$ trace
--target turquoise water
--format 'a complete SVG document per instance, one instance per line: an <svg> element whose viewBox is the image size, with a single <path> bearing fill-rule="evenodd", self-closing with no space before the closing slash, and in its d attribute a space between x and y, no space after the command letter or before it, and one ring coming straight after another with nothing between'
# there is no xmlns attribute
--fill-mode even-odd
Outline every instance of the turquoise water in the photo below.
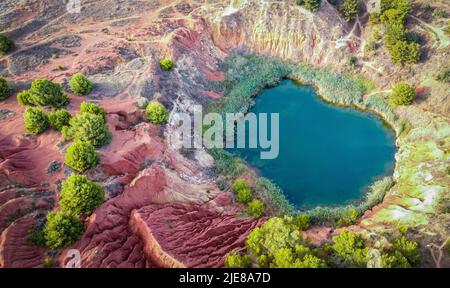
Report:
<svg viewBox="0 0 450 288"><path fill-rule="evenodd" d="M367 187L379 177L392 173L394 164L395 144L395 137L392 131L384 126L378 118L371 114L358 111L352 108L344 108L325 103L317 96L314 88L297 84L290 80L285 80L275 87L266 89L255 98L255 104L251 111L255 113L280 113L280 146L278 158L271 160L260 160L260 149L234 149L230 151L244 159L258 171L260 175L270 179L280 187L292 204L298 207L306 207L318 205L337 205L361 199Z"/></svg>

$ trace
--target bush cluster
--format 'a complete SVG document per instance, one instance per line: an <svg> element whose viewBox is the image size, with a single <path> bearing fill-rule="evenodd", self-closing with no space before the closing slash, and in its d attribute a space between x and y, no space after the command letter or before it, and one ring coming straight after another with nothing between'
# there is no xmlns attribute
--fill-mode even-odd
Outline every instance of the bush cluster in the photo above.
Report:
<svg viewBox="0 0 450 288"><path fill-rule="evenodd" d="M450 83L450 68L441 68L439 72L437 76L436 75L436 80L443 82L445 82Z"/></svg>
<svg viewBox="0 0 450 288"><path fill-rule="evenodd" d="M17 97L18 103L22 105L50 106L57 108L67 105L69 103L69 99L66 94L64 94L59 84L56 84L46 79L37 79L32 82L31 88L20 93Z"/></svg>
<svg viewBox="0 0 450 288"><path fill-rule="evenodd" d="M235 192L237 201L243 203L247 205L246 209L246 213L255 218L259 218L265 211L266 208L265 203L258 199L254 199L251 191L245 179L238 179L231 185L231 189Z"/></svg>
<svg viewBox="0 0 450 288"><path fill-rule="evenodd" d="M68 148L66 153L65 160L66 165L80 172L84 172L84 171L93 167L97 164L99 160L99 156L95 149L93 145L88 142L84 142L77 140Z"/></svg>
<svg viewBox="0 0 450 288"><path fill-rule="evenodd" d="M73 91L75 94L80 95L84 95L89 94L92 90L94 86L93 83L82 74L81 73L77 73L73 75L69 81L69 86L72 92Z"/></svg>
<svg viewBox="0 0 450 288"><path fill-rule="evenodd" d="M234 253L230 253L227 257L224 264L226 268L249 268L252 262L250 256L246 255L241 255Z"/></svg>
<svg viewBox="0 0 450 288"><path fill-rule="evenodd" d="M49 124L49 120L45 112L40 109L32 107L28 107L25 111L23 117L26 131L34 135L37 135L43 132L47 129Z"/></svg>
<svg viewBox="0 0 450 288"><path fill-rule="evenodd" d="M72 215L91 215L97 207L103 202L105 194L103 187L98 184L91 181L85 176L76 174L71 174L62 184L60 199L59 203L61 208L61 211Z"/></svg>
<svg viewBox="0 0 450 288"><path fill-rule="evenodd" d="M386 29L385 43L388 51L393 62L400 65L417 63L420 58L420 46L417 41L416 37L411 38L405 27L406 18L411 9L411 7L408 0L381 0L381 10L380 19Z"/></svg>
<svg viewBox="0 0 450 288"><path fill-rule="evenodd" d="M313 12L315 12L319 10L321 5L321 0L297 0L294 2L298 5L301 5L305 7L307 9Z"/></svg>
<svg viewBox="0 0 450 288"><path fill-rule="evenodd" d="M4 55L12 51L15 47L15 43L3 34L0 34L0 55Z"/></svg>
<svg viewBox="0 0 450 288"><path fill-rule="evenodd" d="M11 96L12 92L11 88L9 86L7 81L2 77L0 77L0 101L4 100Z"/></svg>
<svg viewBox="0 0 450 288"><path fill-rule="evenodd" d="M160 103L156 101L151 101L147 106L145 112L148 120L153 124L166 124L169 118L169 115L165 107Z"/></svg>

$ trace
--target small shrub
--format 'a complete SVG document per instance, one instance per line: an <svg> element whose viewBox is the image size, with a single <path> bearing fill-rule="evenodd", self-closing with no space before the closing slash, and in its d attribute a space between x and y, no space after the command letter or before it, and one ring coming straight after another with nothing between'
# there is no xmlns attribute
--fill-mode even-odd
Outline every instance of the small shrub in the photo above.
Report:
<svg viewBox="0 0 450 288"><path fill-rule="evenodd" d="M60 109L62 110L58 110L55 112L50 112L48 115L49 123L51 127L60 131L61 131L64 126L68 126L70 121L72 117L69 111L65 109Z"/></svg>
<svg viewBox="0 0 450 288"><path fill-rule="evenodd" d="M24 105L33 105L31 98L31 96L28 90L24 90L26 91L23 91L17 95L17 100L18 104L23 106Z"/></svg>
<svg viewBox="0 0 450 288"><path fill-rule="evenodd" d="M0 55L4 55L12 51L15 47L15 46L14 42L6 37L5 35L1 34L0 35Z"/></svg>
<svg viewBox="0 0 450 288"><path fill-rule="evenodd" d="M227 257L224 264L226 268L247 268L251 266L252 261L249 255L241 255L233 253L232 253L227 256Z"/></svg>
<svg viewBox="0 0 450 288"><path fill-rule="evenodd" d="M80 106L80 112L83 113L89 113L101 116L103 119L106 124L107 116L107 114L105 109L99 105L94 103L88 102L82 102Z"/></svg>
<svg viewBox="0 0 450 288"><path fill-rule="evenodd" d="M41 110L37 108L30 107L25 110L24 115L24 119L25 127L26 131L34 135L37 135L43 132L48 128L49 122L47 115Z"/></svg>
<svg viewBox="0 0 450 288"><path fill-rule="evenodd" d="M62 211L68 214L75 215L79 215L81 214L88 215L92 214L97 207L104 201L105 192L102 186L91 181L85 176L76 174L71 174L62 184L60 199L59 203Z"/></svg>
<svg viewBox="0 0 450 288"><path fill-rule="evenodd" d="M439 72L437 76L436 75L436 80L443 82L445 82L450 83L450 68L441 68Z"/></svg>
<svg viewBox="0 0 450 288"><path fill-rule="evenodd" d="M247 183L245 179L238 179L236 180L235 180L231 187L231 189L235 192L237 192L243 189L247 189L249 188Z"/></svg>
<svg viewBox="0 0 450 288"><path fill-rule="evenodd" d="M80 172L84 172L84 171L93 167L98 163L99 157L95 150L94 146L88 142L84 142L77 140L68 148L66 154L65 159L65 163L70 167Z"/></svg>
<svg viewBox="0 0 450 288"><path fill-rule="evenodd" d="M407 240L405 236L401 236L399 239L395 239L393 243L392 249L401 253L408 261L411 265L411 266L415 266L419 264L421 262L422 258L422 257L419 251L419 243L412 241Z"/></svg>
<svg viewBox="0 0 450 288"><path fill-rule="evenodd" d="M246 210L246 213L255 218L259 218L264 212L266 208L264 203L260 200L258 199L254 199L248 203L248 206Z"/></svg>
<svg viewBox="0 0 450 288"><path fill-rule="evenodd" d="M156 101L151 101L148 105L146 109L146 115L149 121L153 124L166 124L169 118L169 115L165 107L160 103Z"/></svg>
<svg viewBox="0 0 450 288"><path fill-rule="evenodd" d="M71 245L80 239L83 233L84 229L84 225L76 216L67 214L60 212L50 212L47 216L47 220L44 227L43 232L44 237L46 246L53 249L57 249L66 247Z"/></svg>
<svg viewBox="0 0 450 288"><path fill-rule="evenodd" d="M4 100L11 96L12 92L11 89L8 84L6 80L2 77L0 77L0 101Z"/></svg>
<svg viewBox="0 0 450 288"><path fill-rule="evenodd" d="M378 44L374 41L370 41L366 44L365 49L369 52L373 52L377 50L378 46Z"/></svg>
<svg viewBox="0 0 450 288"><path fill-rule="evenodd" d="M345 0L341 8L344 19L348 22L354 20L358 14L359 8L358 4L358 0Z"/></svg>
<svg viewBox="0 0 450 288"><path fill-rule="evenodd" d="M54 260L52 258L46 257L43 261L43 263L44 267L49 268L53 267L54 265Z"/></svg>
<svg viewBox="0 0 450 288"><path fill-rule="evenodd" d="M167 57L161 60L160 59L159 65L160 63L160 68L164 71L169 71L173 70L174 66L174 63L171 58L170 58Z"/></svg>
<svg viewBox="0 0 450 288"><path fill-rule="evenodd" d="M32 82L31 88L24 94L18 99L19 103L32 105L43 106L51 106L57 108L67 105L69 103L69 99L62 91L61 86L50 81L46 79L37 79Z"/></svg>
<svg viewBox="0 0 450 288"><path fill-rule="evenodd" d="M405 82L400 82L394 86L393 90L390 97L390 104L393 105L408 105L412 103L416 96L416 92L415 91L410 85Z"/></svg>
<svg viewBox="0 0 450 288"><path fill-rule="evenodd" d="M250 189L249 188L245 188L240 190L236 193L237 199L237 201L243 203L247 203L251 201L252 199L252 193Z"/></svg>
<svg viewBox="0 0 450 288"><path fill-rule="evenodd" d="M358 217L358 213L356 209L354 208L347 208L349 209L345 210L343 214L339 220L338 219L337 225L340 227L350 226L350 225L354 224Z"/></svg>
<svg viewBox="0 0 450 288"><path fill-rule="evenodd" d="M84 95L89 94L92 90L94 86L93 83L82 74L80 73L75 73L71 78L69 82L69 86L72 92L73 91L75 94L80 95Z"/></svg>
<svg viewBox="0 0 450 288"><path fill-rule="evenodd" d="M435 8L432 14L432 17L437 19L442 18L446 18L447 16L447 15L446 11L438 8Z"/></svg>
<svg viewBox="0 0 450 288"><path fill-rule="evenodd" d="M76 116L72 118L69 122L70 126L63 126L62 131L63 137L67 140L80 140L85 142L89 142L96 147L100 147L109 143L111 139L111 135L108 128L105 124L102 116L90 113L81 113Z"/></svg>
<svg viewBox="0 0 450 288"><path fill-rule="evenodd" d="M392 47L389 51L390 52L390 56L393 62L400 65L417 63L420 59L420 45L416 43L412 42L404 41L397 41Z"/></svg>
<svg viewBox="0 0 450 288"><path fill-rule="evenodd" d="M320 10L321 2L321 0L303 0L305 8L313 12Z"/></svg>
<svg viewBox="0 0 450 288"><path fill-rule="evenodd" d="M299 230L303 231L307 230L310 226L310 222L311 220L309 216L304 214L297 214L293 219L293 223Z"/></svg>

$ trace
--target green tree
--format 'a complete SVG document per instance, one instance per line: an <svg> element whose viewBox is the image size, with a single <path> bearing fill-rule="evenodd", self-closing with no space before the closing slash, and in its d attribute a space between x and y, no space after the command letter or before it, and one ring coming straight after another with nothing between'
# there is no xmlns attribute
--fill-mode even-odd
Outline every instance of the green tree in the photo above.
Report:
<svg viewBox="0 0 450 288"><path fill-rule="evenodd" d="M450 68L448 67L440 69L440 70L437 76L436 75L436 80L443 82L445 82L450 83Z"/></svg>
<svg viewBox="0 0 450 288"><path fill-rule="evenodd" d="M84 172L84 171L93 167L97 164L99 160L99 156L95 149L93 145L88 142L84 142L77 140L68 148L66 154L65 159L65 163L70 167L80 172Z"/></svg>
<svg viewBox="0 0 450 288"><path fill-rule="evenodd" d="M53 249L63 248L73 244L80 239L84 231L84 225L76 216L67 214L60 212L51 212L47 215L47 219L43 229L43 233L46 245Z"/></svg>
<svg viewBox="0 0 450 288"><path fill-rule="evenodd" d="M237 201L243 203L249 203L252 199L252 193L250 189L249 188L246 188L239 190L236 194Z"/></svg>
<svg viewBox="0 0 450 288"><path fill-rule="evenodd" d="M165 107L160 103L156 101L151 101L147 106L146 111L146 115L149 121L153 124L166 124L169 118L169 115Z"/></svg>
<svg viewBox="0 0 450 288"><path fill-rule="evenodd" d="M99 105L94 103L88 102L82 102L80 106L80 113L89 113L101 116L103 119L106 124L107 117L107 113L105 109Z"/></svg>
<svg viewBox="0 0 450 288"><path fill-rule="evenodd" d="M383 268L411 268L411 266L408 261L400 252L396 251L395 252L382 254L381 256L380 267Z"/></svg>
<svg viewBox="0 0 450 288"><path fill-rule="evenodd" d="M70 126L63 126L62 131L63 137L67 140L80 140L85 142L89 142L96 147L100 147L109 143L111 139L111 135L108 128L105 124L102 116L89 113L81 113L74 117L70 121Z"/></svg>
<svg viewBox="0 0 450 288"><path fill-rule="evenodd" d="M304 0L304 4L305 8L313 12L315 12L319 10L321 5L321 0Z"/></svg>
<svg viewBox="0 0 450 288"><path fill-rule="evenodd" d="M49 122L50 126L57 130L61 131L64 126L68 126L70 121L72 117L69 111L65 109L60 109L62 110L58 110L55 112L50 112L48 115Z"/></svg>
<svg viewBox="0 0 450 288"><path fill-rule="evenodd" d="M333 242L332 248L334 252L342 262L343 265L347 267L356 267L363 268L367 266L368 258L367 256L368 250L361 235L348 231L343 231L338 235L333 237Z"/></svg>
<svg viewBox="0 0 450 288"><path fill-rule="evenodd" d="M69 103L69 99L62 91L61 86L50 81L46 79L37 79L32 82L31 88L28 90L18 98L19 103L27 105L47 106L51 106L57 108L67 105Z"/></svg>
<svg viewBox="0 0 450 288"><path fill-rule="evenodd" d="M393 243L392 250L397 251L403 255L408 261L411 265L411 266L415 266L419 264L421 262L422 258L422 257L419 251L419 243L412 241L407 240L405 236L401 236L400 238L394 240Z"/></svg>
<svg viewBox="0 0 450 288"><path fill-rule="evenodd" d="M48 128L49 122L47 115L41 110L37 108L30 107L25 110L23 117L24 117L24 122L26 131L34 135L37 135L43 132Z"/></svg>
<svg viewBox="0 0 450 288"><path fill-rule="evenodd" d="M232 253L228 255L225 261L225 267L230 268L247 268L251 266L252 261L249 255L241 255L234 253Z"/></svg>
<svg viewBox="0 0 450 288"><path fill-rule="evenodd" d="M343 4L342 5L342 13L344 18L347 22L350 21L354 20L358 14L359 8L358 4L358 0L345 0Z"/></svg>
<svg viewBox="0 0 450 288"><path fill-rule="evenodd" d="M0 77L0 101L4 100L11 96L12 92L10 87L9 86L7 81L2 77Z"/></svg>
<svg viewBox="0 0 450 288"><path fill-rule="evenodd" d="M166 58L160 60L160 68L164 71L169 71L173 70L174 66L174 63L171 58L166 57Z"/></svg>
<svg viewBox="0 0 450 288"><path fill-rule="evenodd" d="M420 46L418 43L405 41L397 41L392 47L389 51L390 52L390 56L393 62L397 64L403 65L408 64L413 64L417 63L420 59Z"/></svg>
<svg viewBox="0 0 450 288"><path fill-rule="evenodd" d="M12 51L15 47L15 45L13 41L9 39L4 34L0 34L0 55L4 55Z"/></svg>
<svg viewBox="0 0 450 288"><path fill-rule="evenodd" d="M292 222L299 230L303 231L307 230L310 226L310 222L311 220L309 216L304 214L298 214L293 218L293 222Z"/></svg>
<svg viewBox="0 0 450 288"><path fill-rule="evenodd" d="M264 212L266 208L264 202L258 199L254 199L248 203L248 207L246 209L246 213L255 218L259 218Z"/></svg>
<svg viewBox="0 0 450 288"><path fill-rule="evenodd" d="M75 94L80 95L84 95L88 94L92 91L94 86L93 83L82 74L81 73L77 73L73 75L69 81L69 86L70 88Z"/></svg>
<svg viewBox="0 0 450 288"><path fill-rule="evenodd" d="M400 82L393 87L393 90L390 96L390 103L393 105L408 105L412 103L416 96L416 93L414 89L408 83L404 82Z"/></svg>
<svg viewBox="0 0 450 288"><path fill-rule="evenodd" d="M31 96L28 90L24 90L26 91L23 91L17 95L17 100L18 104L23 106L24 105L33 105L31 98Z"/></svg>
<svg viewBox="0 0 450 288"><path fill-rule="evenodd" d="M69 214L76 215L84 214L85 215L91 215L97 207L104 201L105 193L103 187L98 184L91 181L84 176L72 173L62 184L60 199L59 203L62 211Z"/></svg>
<svg viewBox="0 0 450 288"><path fill-rule="evenodd" d="M340 218L337 223L337 226L342 227L348 226L354 224L357 219L359 215L356 209L354 208L348 208L343 212L341 217Z"/></svg>

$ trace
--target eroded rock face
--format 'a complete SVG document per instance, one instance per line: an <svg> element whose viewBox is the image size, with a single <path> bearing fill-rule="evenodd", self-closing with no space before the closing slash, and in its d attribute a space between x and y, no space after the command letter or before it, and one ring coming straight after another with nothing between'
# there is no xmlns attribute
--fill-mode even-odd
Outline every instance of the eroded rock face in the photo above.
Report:
<svg viewBox="0 0 450 288"><path fill-rule="evenodd" d="M131 226L143 240L146 254L163 267L221 267L227 254L237 248L243 247L249 231L263 223L264 219L256 221L250 218L238 218L233 215L228 215L221 213L215 209L192 205L151 205L133 211L130 221Z"/></svg>

